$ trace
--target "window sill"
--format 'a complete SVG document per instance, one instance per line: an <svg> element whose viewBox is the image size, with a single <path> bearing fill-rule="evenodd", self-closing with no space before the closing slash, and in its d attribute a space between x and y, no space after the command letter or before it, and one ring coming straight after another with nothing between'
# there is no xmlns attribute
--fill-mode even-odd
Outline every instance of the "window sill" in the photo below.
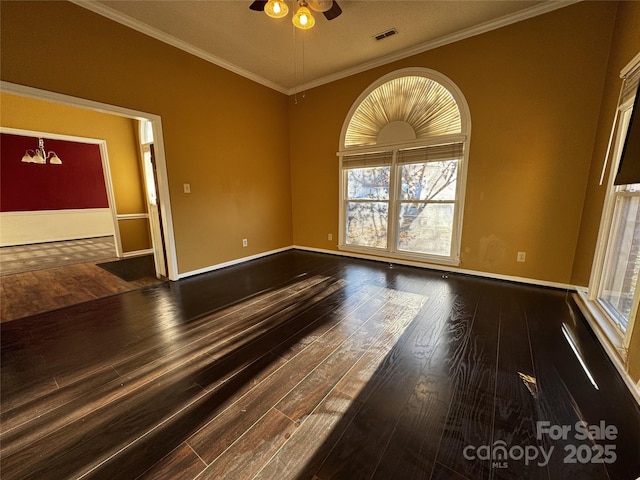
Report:
<svg viewBox="0 0 640 480"><path fill-rule="evenodd" d="M587 290L578 288L574 298L578 306L586 318L605 347L610 346L622 363L626 362L627 351L624 345L624 338L621 332L615 327L601 308L595 301L589 299Z"/></svg>

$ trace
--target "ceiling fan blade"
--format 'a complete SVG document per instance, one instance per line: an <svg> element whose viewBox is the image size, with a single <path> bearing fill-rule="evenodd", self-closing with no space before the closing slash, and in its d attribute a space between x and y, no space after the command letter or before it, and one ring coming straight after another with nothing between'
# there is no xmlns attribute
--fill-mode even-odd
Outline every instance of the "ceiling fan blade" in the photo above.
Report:
<svg viewBox="0 0 640 480"><path fill-rule="evenodd" d="M334 0L332 5L330 9L324 12L323 13L327 20L331 20L336 18L337 17L342 13L342 9L341 8L335 0Z"/></svg>
<svg viewBox="0 0 640 480"><path fill-rule="evenodd" d="M266 5L268 0L256 0L248 7L252 10L257 11L264 11Z"/></svg>

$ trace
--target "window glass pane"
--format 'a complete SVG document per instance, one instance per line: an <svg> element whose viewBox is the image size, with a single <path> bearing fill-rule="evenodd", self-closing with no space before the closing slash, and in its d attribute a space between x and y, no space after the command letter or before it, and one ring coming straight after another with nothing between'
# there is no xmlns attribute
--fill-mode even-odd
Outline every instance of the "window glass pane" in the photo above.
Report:
<svg viewBox="0 0 640 480"><path fill-rule="evenodd" d="M637 285L638 274L640 269L640 197L618 196L615 204L610 241L603 273L603 280L599 298L601 302L625 332L627 326Z"/></svg>
<svg viewBox="0 0 640 480"><path fill-rule="evenodd" d="M347 182L347 199L389 200L389 190L390 168L388 165L383 167L354 168L346 170Z"/></svg>
<svg viewBox="0 0 640 480"><path fill-rule="evenodd" d="M387 248L387 242L388 208L388 202L347 202L346 209L346 243L352 245L382 248Z"/></svg>
<svg viewBox="0 0 640 480"><path fill-rule="evenodd" d="M144 173L149 204L156 206L158 205L157 200L157 195L154 176L150 150L145 149L143 153L143 159Z"/></svg>
<svg viewBox="0 0 640 480"><path fill-rule="evenodd" d="M401 202L399 212L398 248L404 251L427 254L449 256L451 251L454 213L454 203L443 203L433 204L412 202L414 203Z"/></svg>
<svg viewBox="0 0 640 480"><path fill-rule="evenodd" d="M145 144L154 143L153 133L153 129L151 121L147 120L140 120L139 126L140 136L140 143Z"/></svg>
<svg viewBox="0 0 640 480"><path fill-rule="evenodd" d="M401 200L454 200L456 193L457 160L451 160L449 161L442 161L412 164L406 164L401 166Z"/></svg>

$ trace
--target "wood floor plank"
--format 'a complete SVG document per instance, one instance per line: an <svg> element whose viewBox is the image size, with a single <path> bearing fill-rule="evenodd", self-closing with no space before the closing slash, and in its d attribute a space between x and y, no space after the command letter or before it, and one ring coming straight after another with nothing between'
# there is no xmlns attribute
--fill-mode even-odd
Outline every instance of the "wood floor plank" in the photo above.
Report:
<svg viewBox="0 0 640 480"><path fill-rule="evenodd" d="M361 406L356 400L334 389L323 400L293 433L289 439L255 476L255 480L290 479L311 479L323 460L328 454L335 443L339 441L345 429Z"/></svg>
<svg viewBox="0 0 640 480"><path fill-rule="evenodd" d="M291 435L297 429L297 424L277 410L272 408L241 436L200 474L198 478L203 480L210 479L252 478Z"/></svg>
<svg viewBox="0 0 640 480"><path fill-rule="evenodd" d="M95 373L88 378L82 380L76 383L59 388L48 390L41 395L37 395L25 402L14 408L3 409L0 416L0 422L2 426L2 433L5 434L10 430L42 416L74 400L92 392L106 384L113 382L120 377L111 367L107 367L101 371Z"/></svg>
<svg viewBox="0 0 640 480"><path fill-rule="evenodd" d="M437 462L436 461L430 480L472 480L456 472Z"/></svg>
<svg viewBox="0 0 640 480"><path fill-rule="evenodd" d="M187 444L183 444L167 455L137 478L140 480L164 480L168 479L177 480L193 480L199 473L203 471L206 465Z"/></svg>

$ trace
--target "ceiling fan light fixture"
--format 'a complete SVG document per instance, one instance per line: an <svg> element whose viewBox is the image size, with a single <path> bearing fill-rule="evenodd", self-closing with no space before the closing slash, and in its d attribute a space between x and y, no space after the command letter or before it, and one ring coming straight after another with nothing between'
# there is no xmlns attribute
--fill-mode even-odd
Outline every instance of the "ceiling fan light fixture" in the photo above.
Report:
<svg viewBox="0 0 640 480"><path fill-rule="evenodd" d="M300 6L295 14L292 19L293 24L298 28L304 30L312 28L315 24L315 20L310 11L307 7L305 2L300 2Z"/></svg>
<svg viewBox="0 0 640 480"><path fill-rule="evenodd" d="M307 0L307 4L311 10L322 13L330 10L333 6L333 0Z"/></svg>
<svg viewBox="0 0 640 480"><path fill-rule="evenodd" d="M285 1L281 0L269 0L266 4L264 8L265 13L269 16L273 18L282 18L288 14L289 9Z"/></svg>

